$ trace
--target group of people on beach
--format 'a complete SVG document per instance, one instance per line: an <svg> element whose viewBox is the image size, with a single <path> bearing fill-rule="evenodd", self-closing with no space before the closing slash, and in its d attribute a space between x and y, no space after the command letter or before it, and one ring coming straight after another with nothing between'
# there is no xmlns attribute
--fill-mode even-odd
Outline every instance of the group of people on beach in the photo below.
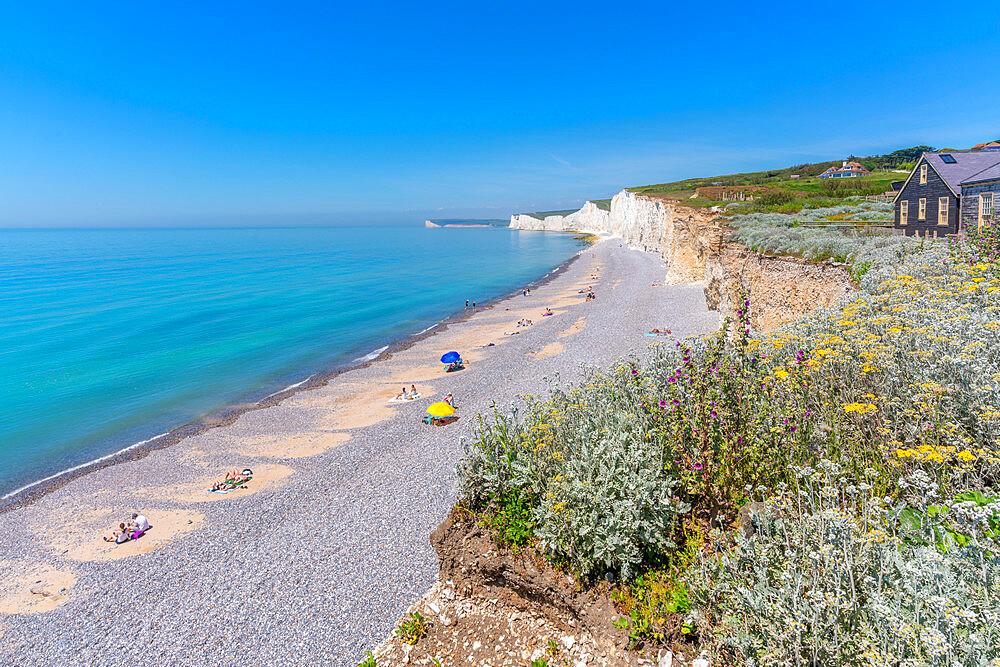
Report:
<svg viewBox="0 0 1000 667"><path fill-rule="evenodd" d="M117 529L113 530L111 536L103 536L104 542L112 542L116 544L121 544L130 540L137 539L150 529L150 525L147 519L144 515L137 513L132 513L131 519L126 522L121 522Z"/></svg>
<svg viewBox="0 0 1000 667"><path fill-rule="evenodd" d="M395 400L411 400L421 397L415 386L412 383L409 390L404 386L399 394L396 395Z"/></svg>
<svg viewBox="0 0 1000 667"><path fill-rule="evenodd" d="M523 318L517 322L517 327L525 327L532 326L533 322L529 319L527 318Z"/></svg>
<svg viewBox="0 0 1000 667"><path fill-rule="evenodd" d="M234 469L226 473L223 480L218 481L210 487L209 491L227 491L244 486L247 481L252 477L252 469L245 469L241 471Z"/></svg>

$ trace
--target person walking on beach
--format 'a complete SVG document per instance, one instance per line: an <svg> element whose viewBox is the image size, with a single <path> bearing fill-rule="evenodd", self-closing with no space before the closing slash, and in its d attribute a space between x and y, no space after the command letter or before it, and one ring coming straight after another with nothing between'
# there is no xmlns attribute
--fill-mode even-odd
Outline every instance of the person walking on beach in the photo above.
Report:
<svg viewBox="0 0 1000 667"><path fill-rule="evenodd" d="M475 312L476 308L476 302L472 302L472 308Z"/></svg>

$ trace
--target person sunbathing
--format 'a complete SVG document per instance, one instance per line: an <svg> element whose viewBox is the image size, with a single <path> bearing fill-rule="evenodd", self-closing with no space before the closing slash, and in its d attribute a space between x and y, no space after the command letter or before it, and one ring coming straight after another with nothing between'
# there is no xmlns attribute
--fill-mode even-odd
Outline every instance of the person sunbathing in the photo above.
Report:
<svg viewBox="0 0 1000 667"><path fill-rule="evenodd" d="M106 536L102 538L106 542L113 542L117 544L121 544L129 540L129 532L125 523L120 523L118 529L113 532L110 538Z"/></svg>
<svg viewBox="0 0 1000 667"><path fill-rule="evenodd" d="M401 392L399 393L395 396L395 400L404 400L409 397L406 389L407 388L403 387Z"/></svg>
<svg viewBox="0 0 1000 667"><path fill-rule="evenodd" d="M416 385L411 384L410 393L410 398L415 398L419 397L419 394L415 386Z"/></svg>
<svg viewBox="0 0 1000 667"><path fill-rule="evenodd" d="M550 308L546 308L545 313L544 311L543 316L549 316L553 315L553 314Z"/></svg>
<svg viewBox="0 0 1000 667"><path fill-rule="evenodd" d="M246 482L249 478L249 476L245 474L234 469L231 473L227 475L226 480L231 482L238 483Z"/></svg>

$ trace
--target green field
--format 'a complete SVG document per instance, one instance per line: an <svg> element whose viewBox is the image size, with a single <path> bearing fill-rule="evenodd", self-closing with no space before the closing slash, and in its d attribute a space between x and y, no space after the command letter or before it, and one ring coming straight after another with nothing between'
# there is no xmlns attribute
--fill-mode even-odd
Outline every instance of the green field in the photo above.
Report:
<svg viewBox="0 0 1000 667"><path fill-rule="evenodd" d="M873 172L870 176L841 179L818 179L818 175L830 168L840 166L842 160L802 164L781 169L714 176L628 188L631 192L679 200L687 206L702 207L717 205L721 202L694 196L696 188L711 186L759 186L766 189L765 195L752 201L739 204L737 212L770 211L794 212L806 206L832 205L850 196L881 194L890 190L892 181L905 180L907 174L893 170L910 170L921 152L934 150L929 146L916 146L884 155L847 158L860 163Z"/></svg>
<svg viewBox="0 0 1000 667"><path fill-rule="evenodd" d="M533 212L525 214L537 219L542 220L546 217L551 216L566 216L578 211L580 209L569 209L565 210L546 211L538 212Z"/></svg>

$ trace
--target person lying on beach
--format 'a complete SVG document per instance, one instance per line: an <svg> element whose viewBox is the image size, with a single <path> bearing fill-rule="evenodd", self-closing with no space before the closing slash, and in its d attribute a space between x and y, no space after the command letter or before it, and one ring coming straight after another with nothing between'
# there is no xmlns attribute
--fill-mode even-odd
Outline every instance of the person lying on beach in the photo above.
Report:
<svg viewBox="0 0 1000 667"><path fill-rule="evenodd" d="M487 348L485 347L495 346L495 343L492 342L485 344L477 346L480 348Z"/></svg>
<svg viewBox="0 0 1000 667"><path fill-rule="evenodd" d="M222 491L231 490L241 486L250 479L250 475L242 473L238 473L235 469L229 472L223 480L217 481L214 485L210 487L210 491Z"/></svg>
<svg viewBox="0 0 1000 667"><path fill-rule="evenodd" d="M440 417L433 417L430 415L426 415L422 420L422 422L428 424L437 426L441 426L446 425L458 419L454 416Z"/></svg>
<svg viewBox="0 0 1000 667"><path fill-rule="evenodd" d="M517 335L521 333L522 332L518 332L514 331L516 332L504 332L503 336L504 335L507 336Z"/></svg>
<svg viewBox="0 0 1000 667"><path fill-rule="evenodd" d="M106 536L102 538L105 542L113 542L117 544L121 544L129 540L129 531L128 531L125 523L120 523L118 529L113 531L111 537Z"/></svg>
<svg viewBox="0 0 1000 667"><path fill-rule="evenodd" d="M654 329L649 332L649 333L656 334L671 334L672 332L668 329L662 329L654 328Z"/></svg>

